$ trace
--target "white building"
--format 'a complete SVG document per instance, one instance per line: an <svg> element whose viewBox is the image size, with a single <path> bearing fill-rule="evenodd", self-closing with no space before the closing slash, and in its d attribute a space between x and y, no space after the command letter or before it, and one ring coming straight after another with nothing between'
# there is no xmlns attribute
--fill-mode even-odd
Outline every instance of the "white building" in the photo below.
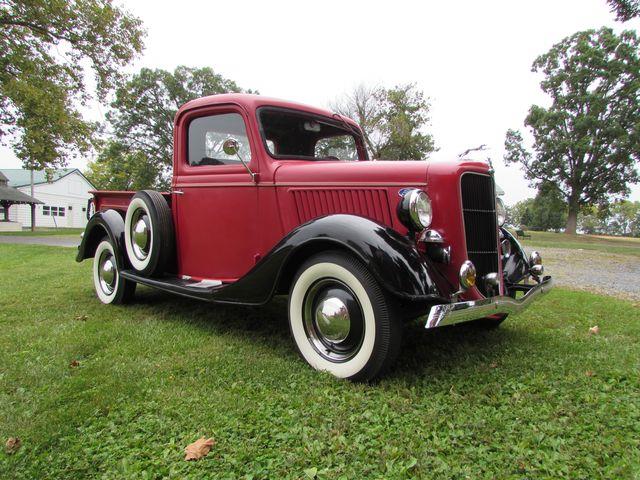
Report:
<svg viewBox="0 0 640 480"><path fill-rule="evenodd" d="M36 206L36 227L83 228L87 224L86 211L88 200L91 196L88 191L96 189L78 169L68 168L53 171L48 180L44 171L34 171L34 197L44 203ZM1 169L0 171L7 177L9 185L31 196L31 186L30 171L21 169ZM25 227L31 227L31 213L29 205L14 205L9 210L9 217L11 221L19 222Z"/></svg>

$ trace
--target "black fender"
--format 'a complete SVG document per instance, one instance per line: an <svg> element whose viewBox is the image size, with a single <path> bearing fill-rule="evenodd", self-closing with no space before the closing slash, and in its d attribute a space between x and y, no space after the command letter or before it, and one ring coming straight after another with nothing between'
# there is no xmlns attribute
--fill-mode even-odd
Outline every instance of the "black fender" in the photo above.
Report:
<svg viewBox="0 0 640 480"><path fill-rule="evenodd" d="M504 238L510 242L511 252L509 256L503 259L503 276L506 284L517 284L524 278L529 275L529 271L530 269L528 257L522 246L512 234L507 230L501 227L501 232Z"/></svg>
<svg viewBox="0 0 640 480"><path fill-rule="evenodd" d="M107 236L114 247L117 264L123 266L129 265L126 261L124 235L124 220L120 214L115 210L109 209L109 210L97 212L92 216L86 226L85 231L78 249L78 253L75 261L80 262L85 259L93 257L96 249L102 238Z"/></svg>
<svg viewBox="0 0 640 480"><path fill-rule="evenodd" d="M359 216L343 214L336 214L315 219L296 228L287 235L254 267L244 276L235 282L214 292L212 301L251 304L264 304L275 294L286 293L297 270L305 259L318 252L335 249L349 252L362 262L385 290L393 296L409 301L425 302L441 300L440 293L433 279L434 270L427 258L418 251L412 241L391 228Z"/></svg>

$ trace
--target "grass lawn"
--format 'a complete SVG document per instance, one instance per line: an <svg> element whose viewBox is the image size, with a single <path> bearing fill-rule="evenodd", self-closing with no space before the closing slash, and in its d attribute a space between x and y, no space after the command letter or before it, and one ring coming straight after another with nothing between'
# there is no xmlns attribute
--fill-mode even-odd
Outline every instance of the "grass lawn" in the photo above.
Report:
<svg viewBox="0 0 640 480"><path fill-rule="evenodd" d="M84 228L58 228L40 227L36 227L35 233L30 230L25 230L18 232L0 232L0 235L15 236L40 236L63 235L70 236L75 235L79 235L84 232Z"/></svg>
<svg viewBox="0 0 640 480"><path fill-rule="evenodd" d="M626 254L640 257L640 238L620 237L593 235L568 235L563 233L543 232L527 231L526 233L531 235L531 238L517 239L525 246L593 250L613 253Z"/></svg>
<svg viewBox="0 0 640 480"><path fill-rule="evenodd" d="M554 290L535 307L492 332L477 332L467 326L428 331L413 326L407 333L405 346L396 368L376 385L351 384L311 370L298 358L288 334L284 298L262 308L220 307L141 289L136 304L124 307L101 305L93 295L89 262L74 264L75 251L53 247L0 245L0 438L21 437L23 445L13 456L0 451L0 478L314 478L600 478L638 478L640 470L640 313L631 303L580 292ZM200 462L183 462L183 448L203 435L217 440L212 452ZM587 334L592 325L600 325L600 335Z"/></svg>

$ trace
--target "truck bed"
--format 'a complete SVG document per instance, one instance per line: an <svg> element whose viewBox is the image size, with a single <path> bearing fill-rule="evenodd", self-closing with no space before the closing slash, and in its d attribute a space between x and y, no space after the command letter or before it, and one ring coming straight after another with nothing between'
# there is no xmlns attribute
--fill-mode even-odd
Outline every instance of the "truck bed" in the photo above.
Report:
<svg viewBox="0 0 640 480"><path fill-rule="evenodd" d="M93 201L96 212L111 209L121 212L122 214L126 213L127 208L136 191L120 191L98 190L93 190L88 192L93 195ZM171 205L171 194L168 192L161 192L170 207Z"/></svg>

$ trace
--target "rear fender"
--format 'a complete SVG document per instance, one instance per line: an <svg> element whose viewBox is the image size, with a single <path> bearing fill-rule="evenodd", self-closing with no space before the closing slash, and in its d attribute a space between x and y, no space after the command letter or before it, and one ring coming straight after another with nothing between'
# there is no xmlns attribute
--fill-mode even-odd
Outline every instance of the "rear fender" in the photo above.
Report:
<svg viewBox="0 0 640 480"><path fill-rule="evenodd" d="M120 214L115 210L99 211L92 216L87 225L81 242L78 248L78 253L75 261L80 262L85 259L93 257L98 245L103 238L107 236L114 247L117 263L125 268L129 263L125 261L126 257L124 254L125 250L124 235L124 220Z"/></svg>

